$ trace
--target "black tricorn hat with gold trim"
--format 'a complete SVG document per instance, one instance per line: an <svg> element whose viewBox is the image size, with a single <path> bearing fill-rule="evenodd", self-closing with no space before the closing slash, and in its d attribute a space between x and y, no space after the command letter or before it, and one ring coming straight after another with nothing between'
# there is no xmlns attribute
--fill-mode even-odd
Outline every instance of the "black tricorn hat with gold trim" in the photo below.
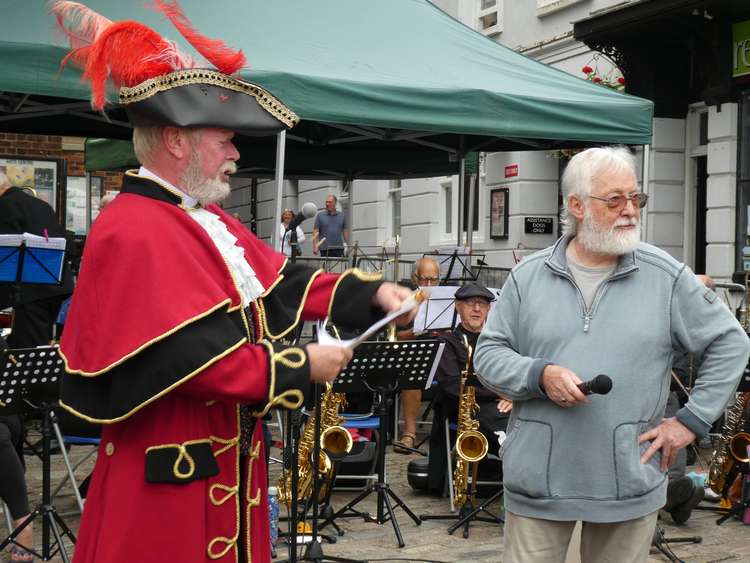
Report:
<svg viewBox="0 0 750 563"><path fill-rule="evenodd" d="M51 5L51 11L70 40L71 48L63 63L71 62L84 69L83 77L90 82L92 93L92 107L102 111L106 103L106 83L109 78L120 88L119 101L134 126L171 125L182 127L217 127L248 135L267 135L292 127L300 120L295 113L276 97L260 86L242 80L234 76L246 64L244 53L227 48L223 42L203 36L189 22L176 0L155 0L156 8L167 16L186 40L217 69L209 69L178 49L177 45L143 24L133 21L113 22L76 1L56 0Z"/></svg>

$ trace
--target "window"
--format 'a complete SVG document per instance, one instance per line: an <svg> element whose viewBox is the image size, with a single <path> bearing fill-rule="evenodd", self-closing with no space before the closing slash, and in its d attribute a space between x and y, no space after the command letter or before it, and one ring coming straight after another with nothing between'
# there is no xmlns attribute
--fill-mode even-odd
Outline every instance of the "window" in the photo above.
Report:
<svg viewBox="0 0 750 563"><path fill-rule="evenodd" d="M442 184L442 188L444 205L444 226L445 224L444 233L447 234L452 234L452 219L453 197L452 182Z"/></svg>
<svg viewBox="0 0 750 563"><path fill-rule="evenodd" d="M477 24L478 30L485 35L492 36L502 32L501 6L501 2L497 0L480 0Z"/></svg>
<svg viewBox="0 0 750 563"><path fill-rule="evenodd" d="M390 212L390 237L401 236L401 208L402 186L401 179L390 181L388 197Z"/></svg>

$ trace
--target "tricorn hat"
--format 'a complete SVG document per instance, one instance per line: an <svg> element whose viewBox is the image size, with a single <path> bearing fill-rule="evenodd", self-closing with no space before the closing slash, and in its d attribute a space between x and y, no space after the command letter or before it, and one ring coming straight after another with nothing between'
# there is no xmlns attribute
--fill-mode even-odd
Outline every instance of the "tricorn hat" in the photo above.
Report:
<svg viewBox="0 0 750 563"><path fill-rule="evenodd" d="M152 29L136 21L113 22L82 4L64 0L56 0L50 7L60 27L70 40L71 50L62 63L71 62L84 70L83 77L91 83L93 109L104 110L106 86L108 78L119 88L119 102L125 109L132 124L136 126L167 125L182 127L217 127L248 135L272 134L295 125L299 120L298 116L282 102L261 86L247 82L235 76L246 63L245 55L228 47L221 41L208 38L198 32L184 14L177 0L155 0L156 8L170 19L182 36L216 68L209 68L179 50L175 43L166 39Z"/></svg>

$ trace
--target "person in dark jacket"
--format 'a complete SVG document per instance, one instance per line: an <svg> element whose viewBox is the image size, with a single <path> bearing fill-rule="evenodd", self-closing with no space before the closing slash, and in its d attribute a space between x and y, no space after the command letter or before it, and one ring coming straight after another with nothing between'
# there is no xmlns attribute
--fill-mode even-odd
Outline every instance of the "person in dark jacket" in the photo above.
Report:
<svg viewBox="0 0 750 563"><path fill-rule="evenodd" d="M451 423L457 423L460 394L460 381L462 373L466 366L468 352L465 342L474 349L478 338L487 318L491 303L495 298L492 292L477 283L469 283L457 290L455 296L455 305L460 321L455 330L438 338L446 344L436 374L438 382L438 395L435 405L434 419L430 440L429 477L429 490L442 491L445 472L447 451L445 447L444 422L446 416ZM471 371L466 384L475 386L475 397L479 410L474 417L479 423L479 431L483 433L488 442L489 453L497 454L499 449L498 432L506 430L511 403L502 399L497 393L486 388L482 384Z"/></svg>
<svg viewBox="0 0 750 563"><path fill-rule="evenodd" d="M33 347L48 344L52 337L52 329L61 305L65 298L72 294L73 286L72 276L67 265L63 271L63 277L61 285L37 285L25 284L21 286L20 294L15 295L11 284L0 285L0 308L14 307L14 321L12 331L7 340L10 348ZM41 236L58 237L65 237L65 231L51 206L18 187L12 186L4 173L0 173L0 234L21 234L25 232Z"/></svg>

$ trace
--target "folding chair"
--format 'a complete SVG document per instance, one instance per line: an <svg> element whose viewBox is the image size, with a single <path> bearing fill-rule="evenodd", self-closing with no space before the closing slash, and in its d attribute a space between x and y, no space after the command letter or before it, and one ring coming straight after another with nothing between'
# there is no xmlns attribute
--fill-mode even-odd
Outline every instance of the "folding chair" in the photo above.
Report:
<svg viewBox="0 0 750 563"><path fill-rule="evenodd" d="M370 414L343 414L344 421L342 425L346 428L352 428L360 430L365 429L373 429L374 442L384 437L380 431L380 419L376 416ZM377 455L373 455L371 464L368 473L364 475L344 474L337 472L335 477L335 481L342 480L363 480L365 484L361 487L345 487L335 486L336 490L351 491L361 490L367 487L368 483L377 481L378 477L376 471Z"/></svg>

